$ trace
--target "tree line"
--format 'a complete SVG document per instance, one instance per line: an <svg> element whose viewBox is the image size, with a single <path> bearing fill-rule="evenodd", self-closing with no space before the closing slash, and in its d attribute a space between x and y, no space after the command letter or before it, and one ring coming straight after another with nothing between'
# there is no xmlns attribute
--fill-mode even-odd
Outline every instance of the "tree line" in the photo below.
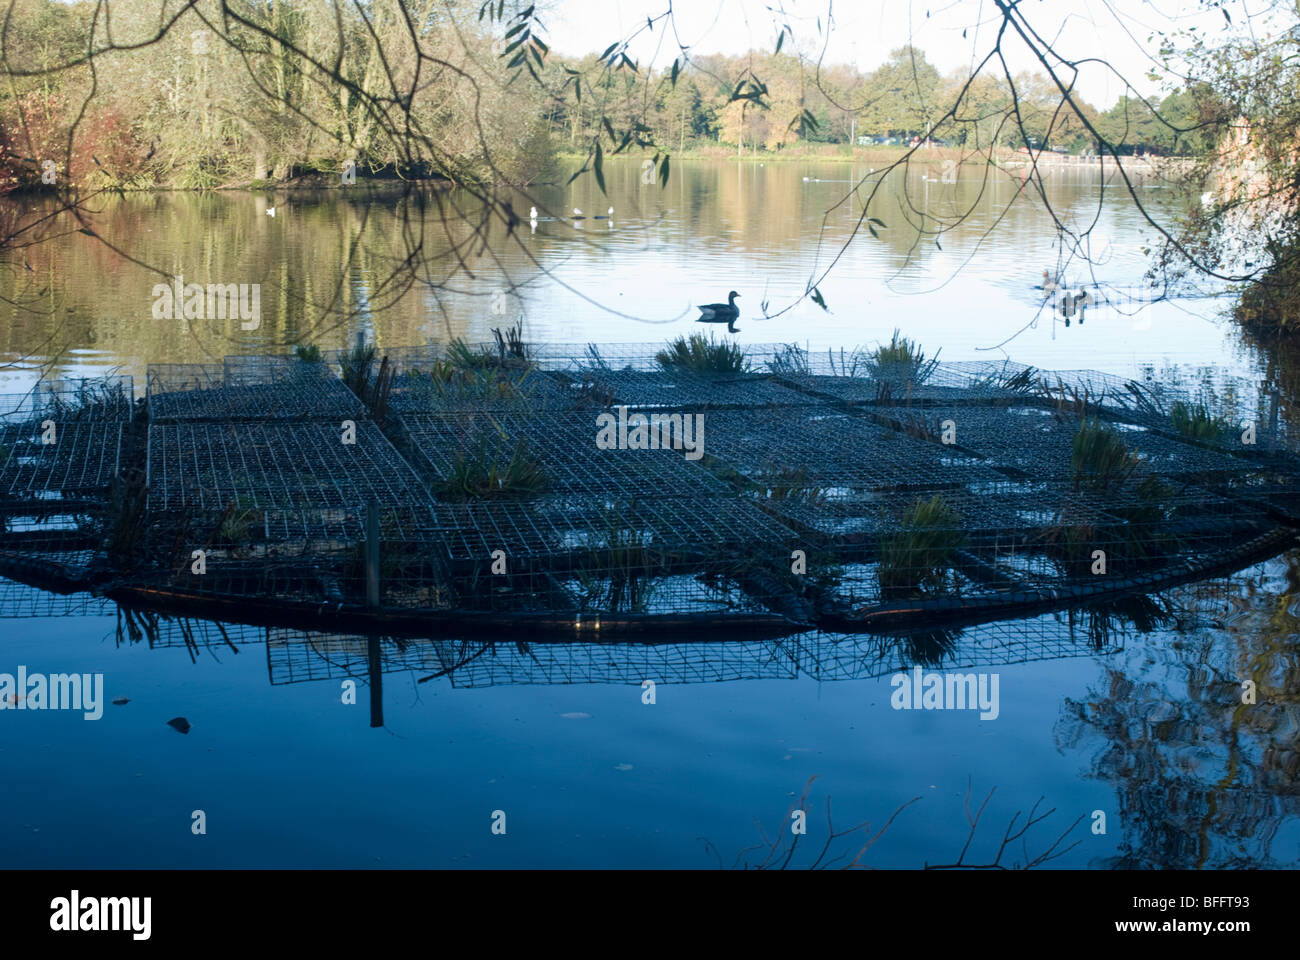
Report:
<svg viewBox="0 0 1300 960"><path fill-rule="evenodd" d="M673 153L778 151L800 146L934 143L974 150L1023 147L1095 154L1106 141L1120 153L1203 155L1214 146L1208 120L1224 109L1207 83L1171 93L1153 103L1127 96L1103 112L1075 96L1076 109L1062 109L1061 91L1043 75L941 74L920 49L904 45L873 70L821 65L784 46L784 30L770 51L680 58L662 70L643 69L620 48L579 58L557 56L525 18L467 0L346 4L325 0L202 2L13 0L4 13L0 95L0 191L48 186L62 178L75 184L199 189L276 182L311 173L336 175L351 162L364 175L416 176L432 171L453 181L529 183L555 179L557 151L587 152L608 133L606 149L652 146L664 156Z"/></svg>

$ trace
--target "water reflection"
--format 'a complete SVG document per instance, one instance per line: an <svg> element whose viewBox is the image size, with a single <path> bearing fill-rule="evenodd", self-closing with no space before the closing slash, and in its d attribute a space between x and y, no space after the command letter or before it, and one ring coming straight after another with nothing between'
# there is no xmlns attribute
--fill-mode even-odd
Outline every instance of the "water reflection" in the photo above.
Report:
<svg viewBox="0 0 1300 960"><path fill-rule="evenodd" d="M521 319L532 342L655 341L692 328L692 305L733 287L742 294L741 338L835 347L886 340L895 326L948 360L1000 357L998 342L1019 361L1057 370L1084 366L1131 375L1135 359L1252 367L1256 360L1219 316L1220 302L1194 298L1144 305L1161 291L1143 291L1142 219L1132 200L1086 171L1061 171L1048 180L1047 193L1056 215L1077 230L1094 222L1095 267L1061 251L1054 220L1040 205L1018 201L1015 178L964 176L951 183L899 173L874 195L870 214L889 226L855 237L870 190L847 182L868 175L868 168L822 163L754 165L685 160L666 189L641 184L637 162L610 163L605 198L590 183L541 190L548 212L616 207L617 217L580 231L570 219L539 220L535 229L498 230L487 247L474 247L456 195L286 191L270 196L243 193L130 195L106 200L92 219L94 228L123 254L75 230L25 251L30 268L0 273L0 357L18 366L51 360L56 374L87 375L118 366L139 377L146 362L197 362L304 342L339 349L362 330L381 348L457 337L487 341L490 329ZM178 276L186 282L260 284L261 323L249 331L238 320L156 319L152 288ZM1046 269L1062 289L1091 291L1086 327L1064 328L1059 299L1034 289ZM818 284L830 311L806 301L787 311L836 257L835 269Z"/></svg>
<svg viewBox="0 0 1300 960"><path fill-rule="evenodd" d="M1294 866L1297 815L1300 811L1300 552L1295 552L1231 580L1205 583L1174 592L1179 604L1174 630L1153 631L1143 644L1111 658L1086 698L1065 700L1055 735L1061 749L1084 754L1087 775L1114 785L1123 840L1118 855L1095 863L1094 867L1190 869ZM1242 692L1244 681L1252 682L1254 702Z"/></svg>

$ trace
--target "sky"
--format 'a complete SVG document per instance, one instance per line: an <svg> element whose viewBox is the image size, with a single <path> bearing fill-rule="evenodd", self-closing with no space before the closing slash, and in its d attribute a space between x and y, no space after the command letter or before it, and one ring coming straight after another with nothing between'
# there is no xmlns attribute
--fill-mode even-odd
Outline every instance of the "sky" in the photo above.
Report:
<svg viewBox="0 0 1300 960"><path fill-rule="evenodd" d="M825 45L824 64L850 63L867 72L910 39L944 73L982 58L992 48L1000 15L991 0L678 0L672 4L677 38L695 54L741 54L752 48L773 50L780 22L790 23L798 51L814 56ZM1155 31L1194 27L1214 38L1229 29L1222 13L1195 0L1022 0L1021 6L1033 27L1067 59L1106 58L1143 96L1161 93L1161 84L1148 78L1158 44L1148 40ZM675 38L660 28L646 32L646 17L664 13L670 0L552 0L543 16L551 46L568 56L599 52L639 27L644 31L631 46L631 55L642 66L649 57L656 68L666 68L678 54ZM1126 92L1124 80L1099 64L1082 66L1078 86L1084 98L1098 108L1108 108ZM1039 67L1018 37L1003 44L1012 71ZM1238 27L1247 21L1246 12L1259 12L1268 0L1247 0L1231 5ZM791 38L787 37L782 51L790 50Z"/></svg>

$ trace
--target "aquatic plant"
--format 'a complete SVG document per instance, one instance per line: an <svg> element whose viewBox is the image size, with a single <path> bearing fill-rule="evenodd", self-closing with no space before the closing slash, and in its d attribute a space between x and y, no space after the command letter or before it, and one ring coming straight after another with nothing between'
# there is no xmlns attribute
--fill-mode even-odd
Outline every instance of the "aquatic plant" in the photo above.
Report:
<svg viewBox="0 0 1300 960"><path fill-rule="evenodd" d="M939 493L927 500L918 500L905 511L895 532L882 537L879 544L878 577L882 596L895 596L912 592L943 593L948 591L950 570L957 552L966 540L959 513Z"/></svg>
<svg viewBox="0 0 1300 960"><path fill-rule="evenodd" d="M481 371L498 365L500 359L483 347L473 347L460 338L454 338L448 344L446 350L446 361L453 369L464 372L475 371Z"/></svg>
<svg viewBox="0 0 1300 960"><path fill-rule="evenodd" d="M522 321L503 331L499 328L492 328L492 333L497 347L499 362L504 366L509 360L527 362L527 348L522 337Z"/></svg>
<svg viewBox="0 0 1300 960"><path fill-rule="evenodd" d="M258 508L252 499L240 496L232 502L223 514L214 538L215 545L226 547L243 547L250 543L255 528L265 524L265 513Z"/></svg>
<svg viewBox="0 0 1300 960"><path fill-rule="evenodd" d="M1180 401L1173 404L1170 411L1170 420L1174 429L1180 434L1194 441L1213 444L1220 442L1230 430L1230 424L1225 418L1213 415L1202 400L1190 404Z"/></svg>
<svg viewBox="0 0 1300 960"><path fill-rule="evenodd" d="M901 335L899 330L895 329L889 343L881 345L869 354L866 364L866 374L875 380L916 385L925 383L937 367L937 356L929 360L918 344Z"/></svg>
<svg viewBox="0 0 1300 960"><path fill-rule="evenodd" d="M322 360L322 355L319 347L313 344L295 346L294 353L295 358L305 363L320 363Z"/></svg>
<svg viewBox="0 0 1300 960"><path fill-rule="evenodd" d="M1071 457L1074 490L1104 491L1121 484L1131 476L1138 465L1138 459L1128 448L1114 430L1095 421L1083 421L1073 439Z"/></svg>
<svg viewBox="0 0 1300 960"><path fill-rule="evenodd" d="M449 501L520 499L539 494L547 488L548 479L540 463L531 456L526 441L519 439L508 460L502 460L497 450L485 441L468 451L463 450L457 453L450 472L439 485L440 496Z"/></svg>
<svg viewBox="0 0 1300 960"><path fill-rule="evenodd" d="M343 382L359 397L364 397L369 387L370 372L376 356L376 348L373 344L367 345L359 342L354 347L342 354L339 360Z"/></svg>
<svg viewBox="0 0 1300 960"><path fill-rule="evenodd" d="M826 498L827 492L826 488L809 483L807 468L773 467L769 466L759 473L752 481L760 497L767 500L797 502L812 505L822 503Z"/></svg>
<svg viewBox="0 0 1300 960"><path fill-rule="evenodd" d="M597 608L609 612L627 612L640 613L646 610L656 590L655 571L664 571L669 559L663 552L652 545L652 537L644 530L628 522L620 509L612 507L604 510L599 531L593 541L577 560L577 578L584 593L583 609Z"/></svg>
<svg viewBox="0 0 1300 960"><path fill-rule="evenodd" d="M795 344L785 344L778 347L774 356L766 363L771 373L778 375L791 376L806 376L811 374L808 354Z"/></svg>
<svg viewBox="0 0 1300 960"><path fill-rule="evenodd" d="M684 371L700 374L735 374L747 372L749 366L739 345L728 341L716 341L711 337L707 338L702 334L697 333L686 337L681 337L669 342L666 348L658 352L655 358L660 367L667 371Z"/></svg>
<svg viewBox="0 0 1300 960"><path fill-rule="evenodd" d="M1000 369L990 373L972 382L969 388L973 391L990 390L1026 394L1033 393L1039 386L1038 381L1039 371L1031 366L1014 370L1010 369L1010 361L1005 361Z"/></svg>

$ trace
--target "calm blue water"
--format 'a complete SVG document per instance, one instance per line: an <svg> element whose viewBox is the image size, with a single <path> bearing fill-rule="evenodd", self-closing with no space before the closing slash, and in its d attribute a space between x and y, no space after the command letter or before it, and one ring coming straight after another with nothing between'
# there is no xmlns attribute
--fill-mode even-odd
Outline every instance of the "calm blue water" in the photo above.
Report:
<svg viewBox="0 0 1300 960"><path fill-rule="evenodd" d="M1237 714L1235 690L1212 681L1246 655L1264 683L1295 689L1299 554L1252 568L1235 579L1169 595L1186 616L1181 628L1112 633L1102 654L1093 653L1081 624L1072 632L1058 617L966 630L943 668L989 658L1060 657L971 668L999 674L1000 716L982 722L974 712L892 710L888 677L817 681L808 677L687 683L685 676L780 675L782 656L822 657L821 676L862 673L907 662L883 640L749 642L694 655L685 643L659 656L622 648L588 659L558 647L521 655L511 639L477 661L479 678L532 668L621 677L625 682L458 687L446 678L418 684L434 667L388 673L383 684L384 727L371 729L363 668L355 706L341 703L342 677L285 684L289 669L327 670L324 659L255 642L199 648L116 645L114 616L5 620L5 670L103 672L106 698L129 697L93 722L73 712L0 712L0 850L7 865L50 867L717 867L717 851L727 865L766 836L790 836L787 812L814 774L803 848L819 850L826 836L825 800L830 795L837 830L869 819L873 835L897 807L916 797L871 849L863 862L896 868L954 861L967 835L963 798L972 783L972 810L995 787L967 862L992 858L1005 823L1043 797L1039 812L1056 811L1026 836L1029 857L1044 850L1081 815L1058 866L1105 866L1121 854L1168 866L1220 865L1243 856L1256 865L1294 865L1300 858L1294 698ZM656 703L643 704L640 679L657 673ZM195 809L206 812L207 835L190 832ZM1093 810L1106 814L1106 834L1091 833ZM193 724L185 736L166 725L176 715ZM490 832L496 810L506 813L506 834ZM835 853L862 846L847 838L832 845ZM1025 860L1019 847L1004 862Z"/></svg>

